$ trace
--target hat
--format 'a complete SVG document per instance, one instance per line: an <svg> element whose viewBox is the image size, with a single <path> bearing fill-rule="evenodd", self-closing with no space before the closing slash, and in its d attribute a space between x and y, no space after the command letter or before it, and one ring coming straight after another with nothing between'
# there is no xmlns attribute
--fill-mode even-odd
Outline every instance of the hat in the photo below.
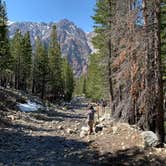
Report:
<svg viewBox="0 0 166 166"><path fill-rule="evenodd" d="M90 104L89 109L93 109L93 105L91 105Z"/></svg>

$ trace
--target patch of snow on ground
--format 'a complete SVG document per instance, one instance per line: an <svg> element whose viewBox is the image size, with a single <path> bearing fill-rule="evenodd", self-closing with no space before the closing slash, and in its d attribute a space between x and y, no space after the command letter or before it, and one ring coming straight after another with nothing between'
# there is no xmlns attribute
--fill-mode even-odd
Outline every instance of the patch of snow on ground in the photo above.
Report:
<svg viewBox="0 0 166 166"><path fill-rule="evenodd" d="M26 112L31 112L36 111L41 108L43 108L43 106L34 102L32 102L29 100L28 99L27 103L21 104L23 103L20 103L17 105L21 111Z"/></svg>

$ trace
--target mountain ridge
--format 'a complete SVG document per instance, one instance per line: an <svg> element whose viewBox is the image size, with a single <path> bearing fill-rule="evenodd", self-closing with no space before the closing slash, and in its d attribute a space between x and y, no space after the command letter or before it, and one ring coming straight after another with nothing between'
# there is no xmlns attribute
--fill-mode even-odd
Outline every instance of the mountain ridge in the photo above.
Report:
<svg viewBox="0 0 166 166"><path fill-rule="evenodd" d="M87 33L77 26L71 21L67 19L63 19L56 23L54 22L47 23L43 22L27 22L29 21L23 22L9 22L9 36L11 39L14 35L17 29L19 29L20 30L22 34L24 34L28 31L30 32L31 42L34 49L35 39L38 35L44 43L48 46L51 30L53 25L56 24L57 28L57 38L60 44L61 50L63 57L67 57L68 61L72 65L75 76L79 76L83 73L87 73L87 67L89 56L93 51L91 45L88 43L91 43L89 38L87 37Z"/></svg>

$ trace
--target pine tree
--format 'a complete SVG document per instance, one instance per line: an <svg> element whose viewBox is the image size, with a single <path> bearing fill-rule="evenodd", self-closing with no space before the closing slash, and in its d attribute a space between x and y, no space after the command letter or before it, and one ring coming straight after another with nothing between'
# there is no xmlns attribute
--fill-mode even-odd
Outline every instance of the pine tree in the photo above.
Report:
<svg viewBox="0 0 166 166"><path fill-rule="evenodd" d="M9 42L8 35L7 20L8 22L6 10L6 5L4 1L0 0L0 83L2 86L6 86L7 82L6 77L5 75L7 74L9 69L10 69L10 59L11 61L10 53Z"/></svg>
<svg viewBox="0 0 166 166"><path fill-rule="evenodd" d="M52 32L51 33L49 47L48 51L49 63L50 72L49 83L49 93L51 96L52 100L57 101L55 100L60 100L62 99L64 94L63 89L62 71L62 59L61 55L60 46L58 42L57 41L57 37L56 28L55 24L52 28Z"/></svg>
<svg viewBox="0 0 166 166"><path fill-rule="evenodd" d="M63 74L64 90L64 97L65 101L69 101L71 100L74 89L74 78L73 71L68 61L66 60L68 59L64 59L63 62Z"/></svg>
<svg viewBox="0 0 166 166"><path fill-rule="evenodd" d="M20 31L18 30L17 30L11 42L11 52L13 60L12 67L13 67L14 75L15 79L14 77L15 82L14 84L16 89L22 89L22 81L24 76L23 75L23 67L24 69L23 62L23 37Z"/></svg>
<svg viewBox="0 0 166 166"><path fill-rule="evenodd" d="M35 45L34 61L33 64L33 93L40 96L43 100L46 96L46 91L48 80L48 74L49 70L48 63L48 56L47 51L43 44L42 43L38 36Z"/></svg>
<svg viewBox="0 0 166 166"><path fill-rule="evenodd" d="M93 43L95 47L98 51L98 58L97 58L99 63L103 64L99 70L101 71L101 69L103 74L104 72L104 77L102 77L104 83L103 85L103 89L105 89L105 94L107 94L106 96L110 95L110 100L112 104L113 102L113 91L112 76L111 57L112 59L111 50L112 52L111 43L111 37L110 39L111 31L111 20L112 8L113 0L98 0L96 3L95 14L92 18L94 19L95 23L95 29L96 35L93 39ZM100 56L100 61L99 59Z"/></svg>
<svg viewBox="0 0 166 166"><path fill-rule="evenodd" d="M75 96L79 96L86 95L85 93L84 95L85 90L86 86L85 88L86 84L85 86L86 75L81 75L80 77L76 78L75 79L74 83L75 82L74 90L74 94Z"/></svg>
<svg viewBox="0 0 166 166"><path fill-rule="evenodd" d="M88 73L86 81L86 95L88 98L97 99L105 98L106 97L105 94L104 83L104 79L105 75L103 75L103 71L105 71L100 69L102 69L102 65L100 61L101 59L99 58L101 58L100 54L94 54L92 55L91 55L90 59L90 63L88 67Z"/></svg>
<svg viewBox="0 0 166 166"><path fill-rule="evenodd" d="M30 39L30 35L28 31L24 36L23 39L23 44L22 48L23 46L22 52L23 50L22 57L23 61L21 62L23 63L22 66L22 88L23 90L27 90L27 87L30 88L30 78L31 74L32 60L32 48Z"/></svg>

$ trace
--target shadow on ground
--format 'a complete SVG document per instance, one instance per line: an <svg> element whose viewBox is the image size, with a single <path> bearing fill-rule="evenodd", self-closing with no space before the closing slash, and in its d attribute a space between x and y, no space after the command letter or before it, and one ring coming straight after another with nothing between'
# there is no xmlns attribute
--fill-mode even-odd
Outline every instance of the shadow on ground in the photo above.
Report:
<svg viewBox="0 0 166 166"><path fill-rule="evenodd" d="M49 165L56 166L96 166L121 166L126 165L130 166L134 165L139 166L160 165L162 166L166 164L166 162L157 156L151 156L150 158L146 156L145 152L135 147L136 148L115 152L117 153L108 153L102 155L98 152L89 148L89 144L81 141L74 140L68 139L64 137L54 136L55 137L49 136L30 136L25 134L24 132L12 131L5 129L1 129L0 134L0 165L9 165L28 166L35 165L51 166Z"/></svg>
<svg viewBox="0 0 166 166"><path fill-rule="evenodd" d="M12 128L22 131L23 130L27 130L38 131L43 132L41 131L45 132L48 132L55 131L55 129L45 129L41 127L37 127L29 125L21 124L15 124L13 125L14 124L10 125Z"/></svg>
<svg viewBox="0 0 166 166"><path fill-rule="evenodd" d="M78 114L73 115L75 114L66 113L65 110L63 114L63 112L59 112L55 110L52 111L46 111L36 112L32 112L30 113L31 117L33 117L38 120L49 121L54 121L52 120L59 121L64 121L66 119L73 119L78 120L85 119L86 117L82 115Z"/></svg>
<svg viewBox="0 0 166 166"><path fill-rule="evenodd" d="M64 137L54 136L55 137L47 136L32 136L26 135L22 132L13 132L6 130L1 130L0 133L0 165L18 165L22 166L27 165L42 165L46 166L55 165L59 166L78 165L91 165L91 160L88 159L94 158L93 157L94 153L88 149L88 144L84 142L73 140L69 140Z"/></svg>
<svg viewBox="0 0 166 166"><path fill-rule="evenodd" d="M99 156L100 160L100 162L98 162L98 165L109 166L162 166L166 165L166 159L163 159L158 156L153 155L149 156L144 152L146 151L141 150L137 147L133 147L132 149L121 150L116 152L117 153L109 153L102 155Z"/></svg>

